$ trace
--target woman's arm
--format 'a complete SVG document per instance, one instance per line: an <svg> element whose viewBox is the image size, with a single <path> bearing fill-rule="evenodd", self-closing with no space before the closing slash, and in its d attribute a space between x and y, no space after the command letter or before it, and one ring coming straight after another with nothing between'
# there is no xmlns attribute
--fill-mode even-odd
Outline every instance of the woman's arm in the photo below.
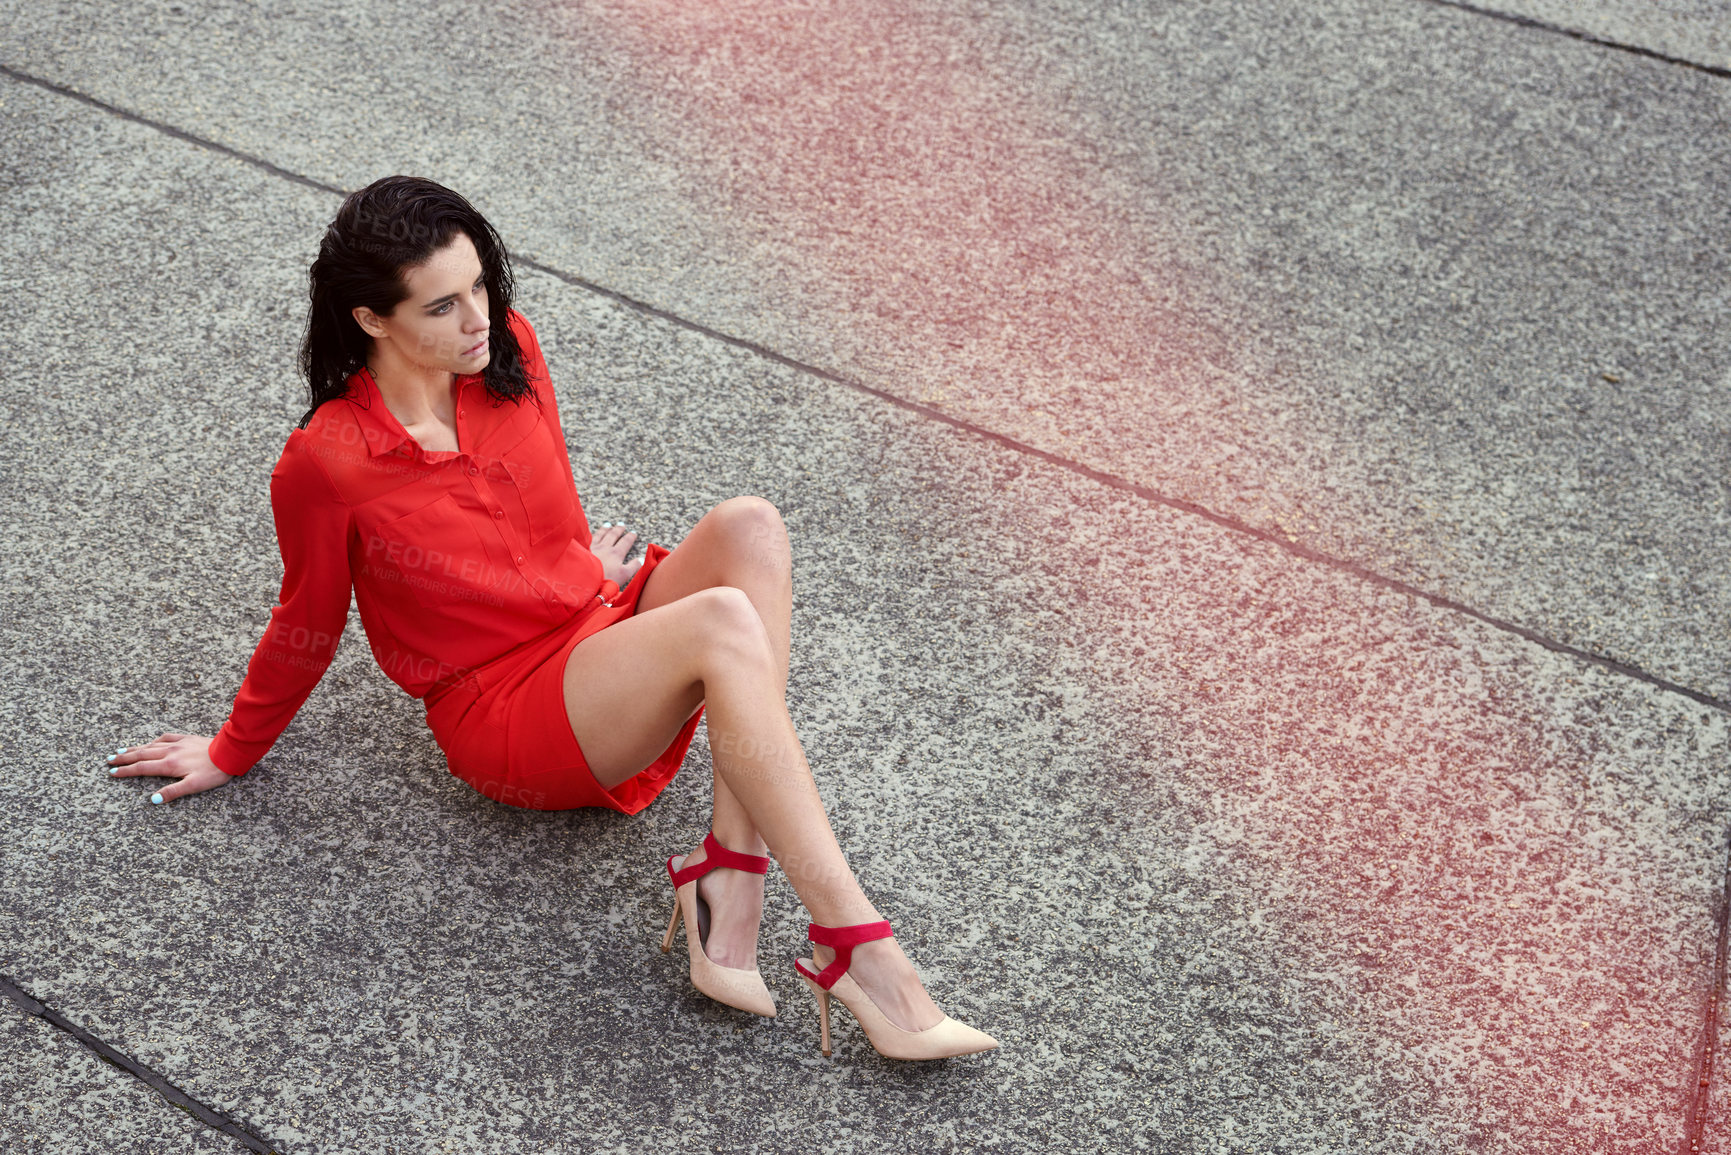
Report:
<svg viewBox="0 0 1731 1155"><path fill-rule="evenodd" d="M535 391L542 414L552 430L569 478L574 479L549 371L534 331L527 318L513 308L508 321L512 333L516 336L521 354L524 371Z"/></svg>
<svg viewBox="0 0 1731 1155"><path fill-rule="evenodd" d="M574 476L550 375L533 329L521 313L513 310L510 321L522 353L525 371L537 390L543 418L549 425L566 467L566 474L574 486ZM626 562L637 539L637 534L626 530L623 524L605 523L600 533L591 537L586 523L579 529L579 536L602 564L604 577L622 589L641 567L644 559L640 557L634 561Z"/></svg>
<svg viewBox="0 0 1731 1155"><path fill-rule="evenodd" d="M349 510L314 454L312 440L300 431L293 432L271 477L271 500L284 573L279 602L255 651L229 717L215 737L166 733L149 745L128 749L111 757L115 776L164 776L179 779L152 797L161 802L218 786L248 771L269 749L314 688L331 661L346 623L352 587L348 560Z"/></svg>

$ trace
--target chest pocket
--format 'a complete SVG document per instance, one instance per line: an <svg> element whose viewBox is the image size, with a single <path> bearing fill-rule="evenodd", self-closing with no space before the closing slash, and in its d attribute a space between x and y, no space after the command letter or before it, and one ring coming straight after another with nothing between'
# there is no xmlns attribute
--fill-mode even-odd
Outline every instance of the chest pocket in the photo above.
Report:
<svg viewBox="0 0 1731 1155"><path fill-rule="evenodd" d="M490 590L509 576L490 562L484 543L467 514L450 494L446 494L418 510L380 525L363 547L370 570L377 580L406 587L420 604L429 608L444 608L457 601L491 600Z"/></svg>
<svg viewBox="0 0 1731 1155"><path fill-rule="evenodd" d="M524 508L532 544L538 545L561 534L568 537L574 534L580 507L573 482L566 472L564 458L552 441L552 434L543 421L503 459L502 464Z"/></svg>

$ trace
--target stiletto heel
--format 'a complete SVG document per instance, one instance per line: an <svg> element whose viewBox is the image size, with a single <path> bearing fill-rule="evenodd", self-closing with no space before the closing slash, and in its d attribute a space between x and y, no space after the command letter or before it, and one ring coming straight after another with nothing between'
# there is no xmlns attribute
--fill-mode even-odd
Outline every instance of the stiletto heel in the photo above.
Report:
<svg viewBox="0 0 1731 1155"><path fill-rule="evenodd" d="M670 952L674 935L681 921L681 906L676 892L671 918L660 947L661 952L665 954Z"/></svg>
<svg viewBox="0 0 1731 1155"><path fill-rule="evenodd" d="M829 992L813 986L812 990L817 1000L820 1017L821 1031L821 1038L820 1043L823 1056L827 1058L832 1055L829 1007L830 999Z"/></svg>
<svg viewBox="0 0 1731 1155"><path fill-rule="evenodd" d="M909 1060L929 1060L987 1051L1000 1045L992 1037L945 1016L936 1025L921 1031L909 1031L895 1025L848 974L854 946L894 936L889 921L834 928L810 924L807 937L815 944L833 948L836 958L820 971L808 967L805 959L795 960L796 970L817 999L820 1017L822 1050L826 1058L832 1054L829 1015L832 994L851 1011L875 1050L887 1058Z"/></svg>
<svg viewBox="0 0 1731 1155"><path fill-rule="evenodd" d="M697 893L697 882L704 875L717 868L728 868L766 875L770 861L767 857L741 854L723 847L710 831L703 843L705 858L701 863L675 870L672 857L667 860L667 871L675 889L675 906L660 948L664 953L670 951L675 931L683 919L689 949L691 982L699 991L722 1003L767 1017L774 1017L777 1010L758 970L724 967L711 962L704 948L705 932L698 916L702 900Z"/></svg>

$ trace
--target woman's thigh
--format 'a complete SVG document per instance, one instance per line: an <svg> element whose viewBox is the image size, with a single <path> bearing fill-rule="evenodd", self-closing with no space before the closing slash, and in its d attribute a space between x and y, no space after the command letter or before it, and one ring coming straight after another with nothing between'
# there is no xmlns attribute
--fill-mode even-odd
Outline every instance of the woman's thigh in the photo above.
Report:
<svg viewBox="0 0 1731 1155"><path fill-rule="evenodd" d="M574 646L564 670L564 700L572 731L596 781L607 790L648 767L674 740L685 723L704 702L704 671L723 667L742 678L752 672L772 680L775 660L771 641L753 605L741 590L723 587L698 591L673 603L644 611L602 630Z"/></svg>

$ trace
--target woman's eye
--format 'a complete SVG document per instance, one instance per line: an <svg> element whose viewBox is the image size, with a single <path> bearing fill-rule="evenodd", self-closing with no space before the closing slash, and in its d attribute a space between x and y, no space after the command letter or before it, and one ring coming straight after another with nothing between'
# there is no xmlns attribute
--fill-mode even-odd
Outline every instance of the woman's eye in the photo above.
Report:
<svg viewBox="0 0 1731 1155"><path fill-rule="evenodd" d="M455 302L447 302L429 311L428 315L433 316L439 316L449 312ZM485 281L483 279L477 281L471 291L485 293Z"/></svg>

